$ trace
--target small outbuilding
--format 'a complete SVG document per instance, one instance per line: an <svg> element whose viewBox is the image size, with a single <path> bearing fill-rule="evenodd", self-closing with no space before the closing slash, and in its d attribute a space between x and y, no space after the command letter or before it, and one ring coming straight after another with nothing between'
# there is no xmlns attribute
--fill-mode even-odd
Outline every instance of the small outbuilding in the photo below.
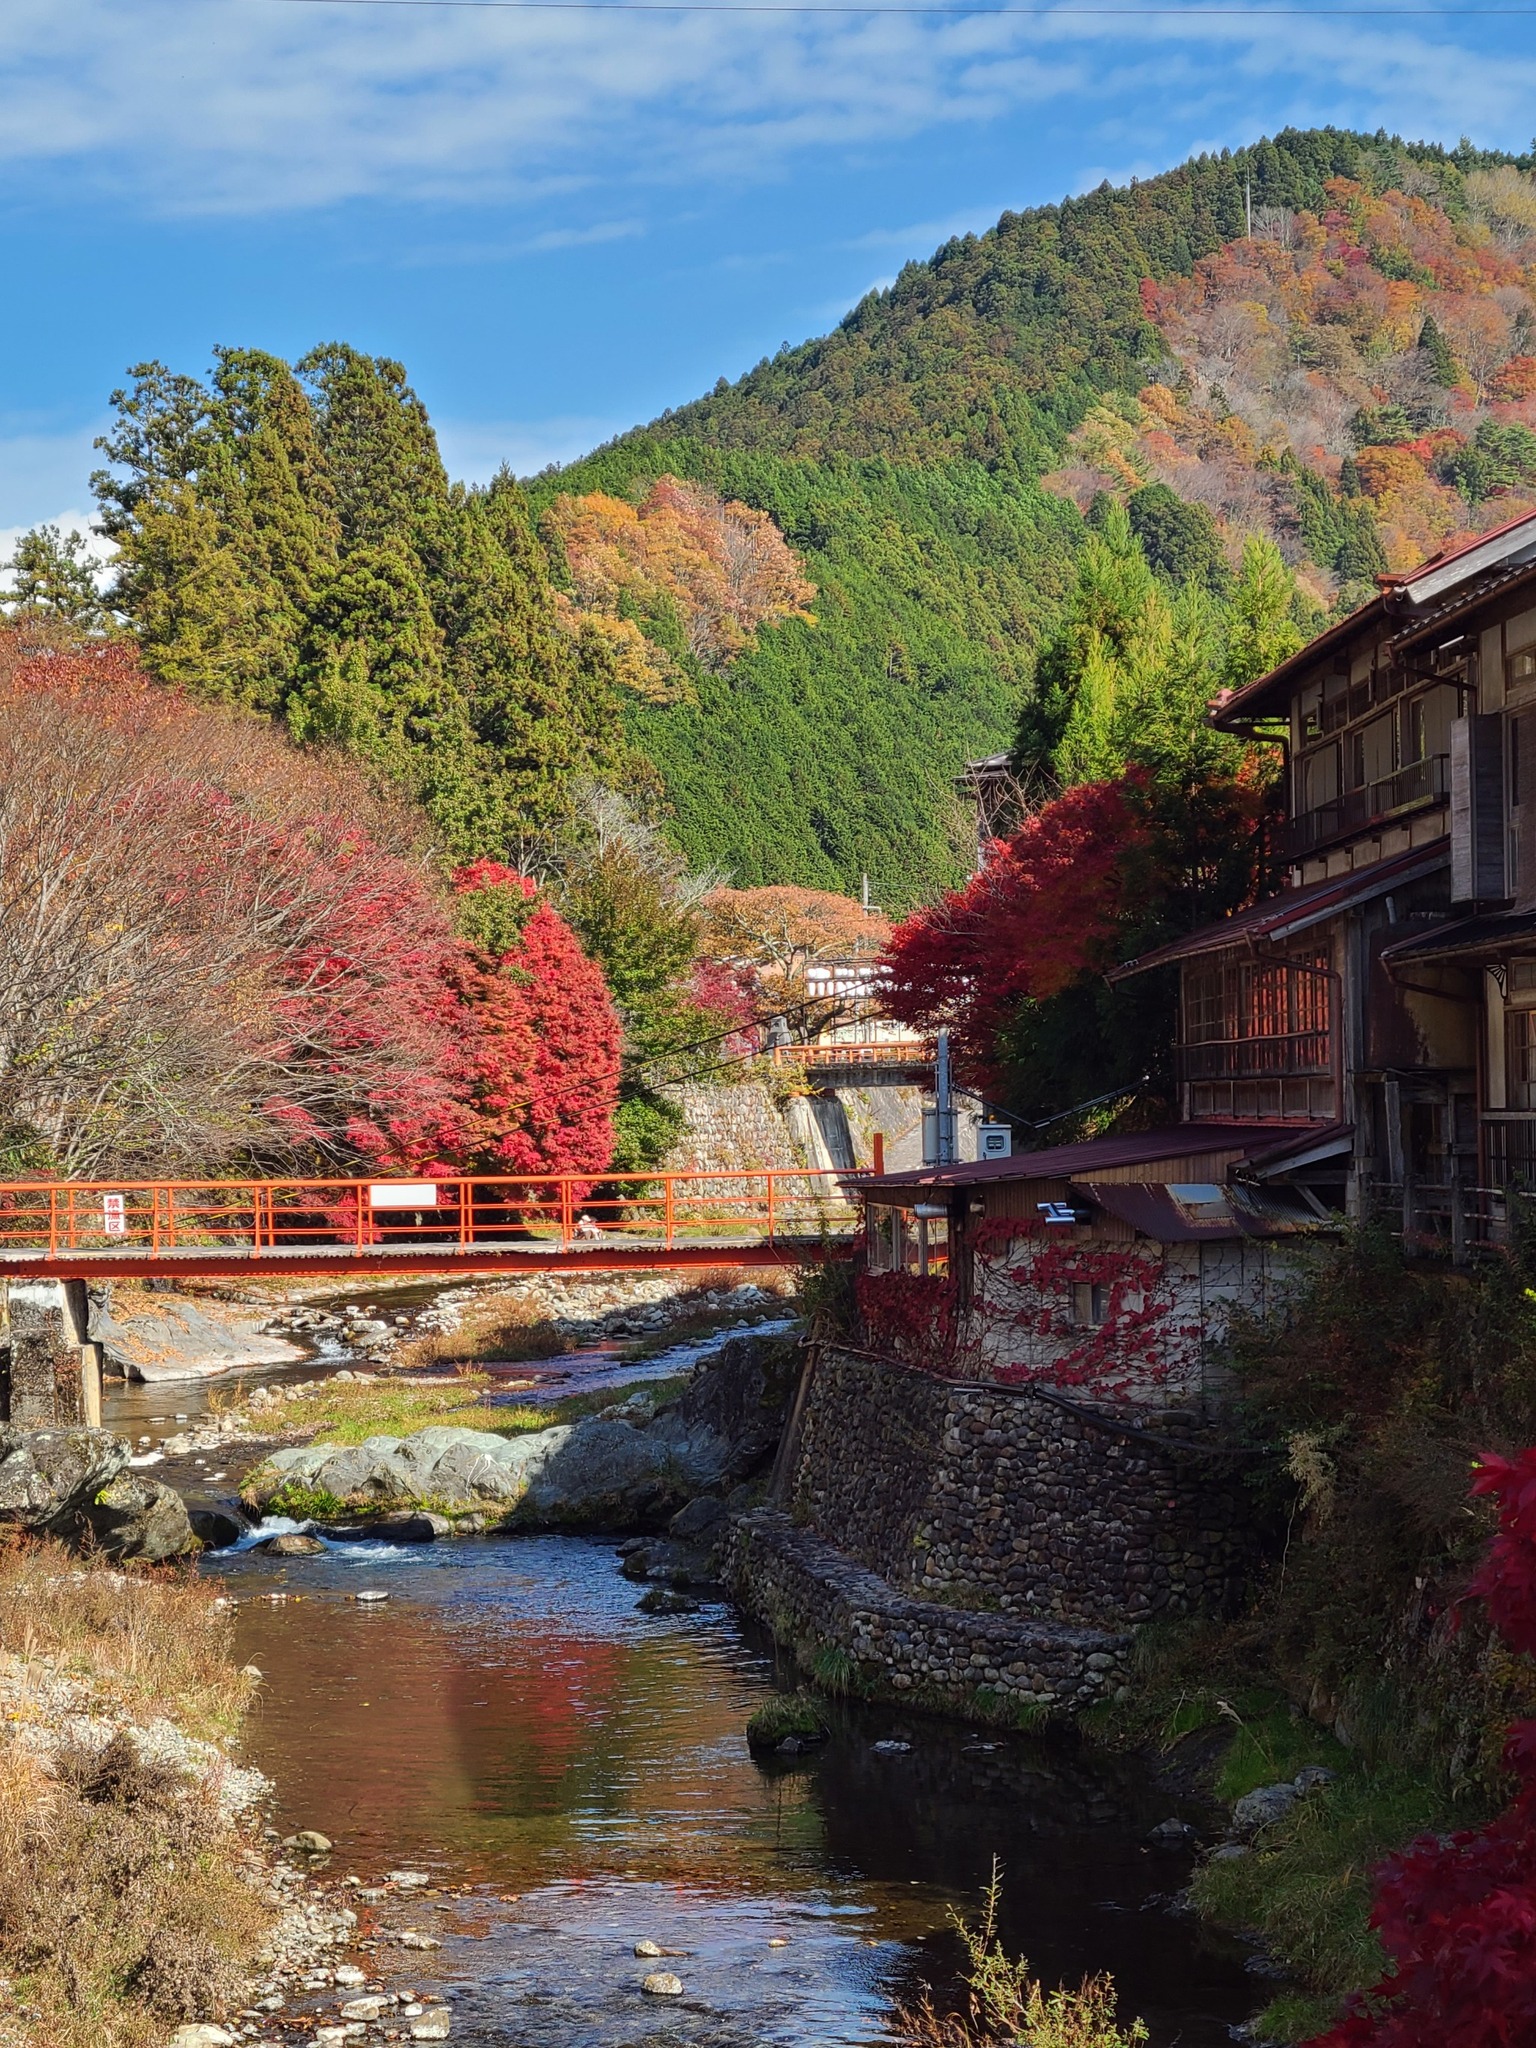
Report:
<svg viewBox="0 0 1536 2048"><path fill-rule="evenodd" d="M1330 1132L1320 1126L1197 1122L1158 1131L1104 1137L1003 1159L924 1168L861 1181L866 1227L865 1265L857 1283L866 1344L873 1352L950 1377L1081 1390L1088 1399L1159 1407L1202 1407L1215 1391L1212 1361L1235 1304L1261 1314L1300 1237L1336 1220L1304 1179L1309 1157L1328 1155Z"/></svg>

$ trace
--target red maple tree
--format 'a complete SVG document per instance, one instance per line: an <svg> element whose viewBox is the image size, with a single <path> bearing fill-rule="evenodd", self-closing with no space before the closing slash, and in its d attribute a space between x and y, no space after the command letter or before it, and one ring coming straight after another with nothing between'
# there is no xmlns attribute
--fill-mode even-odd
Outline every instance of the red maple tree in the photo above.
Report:
<svg viewBox="0 0 1536 2048"><path fill-rule="evenodd" d="M986 869L897 927L881 960L887 1004L893 1017L921 1027L949 1026L958 1060L966 1073L986 1086L995 1081L997 1038L1022 999L1051 997L1084 974L1112 962L1136 857L1152 845L1144 804L1145 778L1135 770L1123 779L1076 786L1029 818L1011 838L994 843Z"/></svg>
<svg viewBox="0 0 1536 2048"><path fill-rule="evenodd" d="M1348 2015L1312 2048L1525 2048L1536 2039L1536 1720L1512 1725L1504 1758L1519 1787L1507 1808L1485 1828L1421 1838L1380 1866L1372 1917L1393 1967L1376 1986L1352 1999ZM1536 1453L1533 1447L1512 1460L1492 1455L1481 1458L1472 1491L1499 1502L1500 1530L1468 1592L1483 1599L1497 1631L1516 1652L1536 1653Z"/></svg>

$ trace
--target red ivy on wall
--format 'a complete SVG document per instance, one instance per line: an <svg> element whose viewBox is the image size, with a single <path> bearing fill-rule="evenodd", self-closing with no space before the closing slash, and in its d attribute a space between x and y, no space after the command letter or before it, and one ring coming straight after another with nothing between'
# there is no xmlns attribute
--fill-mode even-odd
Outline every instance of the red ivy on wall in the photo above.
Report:
<svg viewBox="0 0 1536 2048"><path fill-rule="evenodd" d="M866 1340L871 1348L936 1374L947 1375L954 1368L957 1290L951 1277L940 1275L919 1275L895 1271L880 1273L861 1272L856 1279L855 1290Z"/></svg>
<svg viewBox="0 0 1536 2048"><path fill-rule="evenodd" d="M1182 1318L1163 1258L1158 1253L1055 1239L1034 1219L994 1218L975 1225L967 1239L972 1261L972 1299L963 1313L954 1277L901 1272L861 1273L855 1287L866 1339L872 1347L939 1375L986 1374L1002 1384L1022 1384L1035 1379L1110 1395L1167 1383L1180 1374L1201 1334L1200 1323ZM986 1339L1001 1326L1050 1343L1050 1356L1037 1363L992 1364ZM1072 1321L1072 1289L1081 1284L1106 1290L1105 1319L1095 1326Z"/></svg>

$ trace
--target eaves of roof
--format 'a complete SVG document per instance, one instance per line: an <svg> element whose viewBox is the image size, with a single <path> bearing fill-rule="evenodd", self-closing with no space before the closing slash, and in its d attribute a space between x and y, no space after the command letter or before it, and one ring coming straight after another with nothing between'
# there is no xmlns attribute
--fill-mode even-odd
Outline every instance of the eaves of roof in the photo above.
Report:
<svg viewBox="0 0 1536 2048"><path fill-rule="evenodd" d="M1401 619L1406 629L1396 644L1409 645L1514 580L1536 564L1536 513L1525 512L1491 531L1416 566L1411 572L1379 576L1380 593L1268 672L1215 706L1209 721L1219 729L1237 730L1274 711L1273 700L1282 688L1360 630L1380 618ZM1472 579L1480 579L1474 592L1451 598Z"/></svg>
<svg viewBox="0 0 1536 2048"><path fill-rule="evenodd" d="M1235 1159L1263 1152L1298 1134L1295 1122L1209 1121L1174 1126L1148 1132L1118 1134L996 1159L920 1168L873 1178L863 1177L851 1184L865 1193L918 1194L925 1188L944 1189L975 1185L1040 1180L1089 1180L1104 1171L1231 1150Z"/></svg>
<svg viewBox="0 0 1536 2048"><path fill-rule="evenodd" d="M1111 969L1106 977L1112 984L1174 962L1242 944L1278 944L1327 918L1428 875L1449 864L1449 848L1443 843L1401 854L1346 874L1279 894Z"/></svg>

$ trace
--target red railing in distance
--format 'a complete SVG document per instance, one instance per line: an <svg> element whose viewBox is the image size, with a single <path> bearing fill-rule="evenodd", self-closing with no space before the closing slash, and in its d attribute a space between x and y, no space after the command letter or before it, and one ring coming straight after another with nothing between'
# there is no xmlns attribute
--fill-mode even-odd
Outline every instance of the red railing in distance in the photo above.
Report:
<svg viewBox="0 0 1536 2048"><path fill-rule="evenodd" d="M490 1247L550 1252L600 1244L677 1248L802 1242L852 1234L857 1219L848 1184L857 1177L836 1169L767 1169L755 1172L706 1172L593 1176L447 1177L429 1180L96 1181L0 1183L0 1268L24 1266L30 1257L86 1253L103 1262L118 1253L125 1267L167 1254L218 1250L261 1263L264 1256L298 1250L372 1252L431 1250L468 1263Z"/></svg>

